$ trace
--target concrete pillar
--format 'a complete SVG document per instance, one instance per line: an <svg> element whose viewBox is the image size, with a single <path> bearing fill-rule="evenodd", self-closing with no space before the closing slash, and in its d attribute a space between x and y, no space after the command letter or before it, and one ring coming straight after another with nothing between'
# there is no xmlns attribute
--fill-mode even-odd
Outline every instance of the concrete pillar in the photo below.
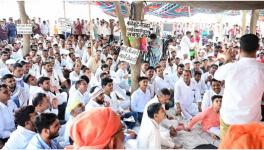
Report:
<svg viewBox="0 0 264 150"><path fill-rule="evenodd" d="M259 17L259 10L255 9L252 10L252 11L250 23L250 33L256 34L256 27L257 21Z"/></svg>

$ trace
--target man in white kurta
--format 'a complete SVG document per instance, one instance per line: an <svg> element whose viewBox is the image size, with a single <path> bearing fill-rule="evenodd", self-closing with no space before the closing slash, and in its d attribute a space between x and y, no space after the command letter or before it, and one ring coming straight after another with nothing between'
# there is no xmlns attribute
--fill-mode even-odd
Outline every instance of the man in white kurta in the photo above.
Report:
<svg viewBox="0 0 264 150"><path fill-rule="evenodd" d="M156 93L160 92L158 91L164 88L169 88L167 89L171 90L169 82L166 78L164 78L163 74L164 70L161 66L157 66L155 69L157 76L155 78L155 93Z"/></svg>
<svg viewBox="0 0 264 150"><path fill-rule="evenodd" d="M189 119L190 119L198 113L198 108L200 112L201 110L201 95L199 89L196 85L195 82L191 81L191 71L189 70L185 70L183 73L183 78L180 80L175 84L174 95L174 99L176 106L176 111L177 115L182 115L184 118Z"/></svg>
<svg viewBox="0 0 264 150"><path fill-rule="evenodd" d="M165 111L160 103L153 103L147 108L148 116L150 120L148 123L148 126L144 126L140 131L138 139L137 148L144 149L161 149L161 137L159 129L159 125L161 121L165 118ZM155 109L157 110L152 110ZM142 136L143 135L145 136Z"/></svg>
<svg viewBox="0 0 264 150"><path fill-rule="evenodd" d="M143 114L140 130L138 137L138 141L139 143L141 138L142 139L147 138L145 134L142 134L141 130L144 130L149 127L149 124L151 124L151 120L148 116L147 114L147 110L148 106L154 103L161 103L163 108L165 109L165 104L169 102L170 96L170 91L167 89L162 89L155 97L146 104ZM170 137L170 129L167 129L173 125L168 125L168 124L167 120L166 123L160 123L162 124L160 127L160 132L161 136L160 141L161 139L161 145L171 148L173 148L175 147L175 143L173 143L171 138ZM166 128L164 127L165 125L166 127Z"/></svg>
<svg viewBox="0 0 264 150"><path fill-rule="evenodd" d="M182 37L184 38L182 38L180 43L181 51L181 56L182 58L184 54L190 55L189 54L189 52L191 48L191 41L190 40L191 36L191 32L189 31L187 31L185 36Z"/></svg>

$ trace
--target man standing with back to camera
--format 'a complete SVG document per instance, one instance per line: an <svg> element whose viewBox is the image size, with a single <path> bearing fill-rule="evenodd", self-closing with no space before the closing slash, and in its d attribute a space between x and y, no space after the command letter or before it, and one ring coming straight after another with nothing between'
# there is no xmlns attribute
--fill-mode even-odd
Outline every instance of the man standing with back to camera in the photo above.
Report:
<svg viewBox="0 0 264 150"><path fill-rule="evenodd" d="M226 132L230 125L239 124L246 124L252 122L258 122L262 119L261 112L261 103L264 90L264 65L256 61L256 52L259 47L259 39L256 35L252 34L247 34L242 36L240 40L240 58L238 62L231 63L231 56L232 52L229 50L226 51L226 65L220 67L216 72L214 78L220 81L225 81L225 89L223 97L222 106L220 112L220 116L221 120L220 122L221 138L223 138Z"/></svg>

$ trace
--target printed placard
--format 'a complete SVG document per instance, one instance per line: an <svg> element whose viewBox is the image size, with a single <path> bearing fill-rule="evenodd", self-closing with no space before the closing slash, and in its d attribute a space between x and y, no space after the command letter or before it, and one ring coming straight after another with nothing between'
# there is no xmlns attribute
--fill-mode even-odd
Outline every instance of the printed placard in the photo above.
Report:
<svg viewBox="0 0 264 150"><path fill-rule="evenodd" d="M125 46L122 46L119 54L118 59L121 61L125 61L131 64L136 64L137 59L139 56L140 51L137 49Z"/></svg>
<svg viewBox="0 0 264 150"><path fill-rule="evenodd" d="M149 22L143 21L137 21L129 20L127 23L127 36L132 37L140 38L144 36L148 36L150 33L151 24Z"/></svg>
<svg viewBox="0 0 264 150"><path fill-rule="evenodd" d="M32 34L33 33L32 30L32 24L17 24L17 34Z"/></svg>

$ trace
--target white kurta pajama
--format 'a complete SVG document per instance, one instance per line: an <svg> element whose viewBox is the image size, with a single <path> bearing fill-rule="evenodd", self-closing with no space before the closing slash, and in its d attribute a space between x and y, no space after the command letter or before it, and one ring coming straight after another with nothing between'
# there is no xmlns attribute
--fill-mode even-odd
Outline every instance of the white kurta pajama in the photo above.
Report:
<svg viewBox="0 0 264 150"><path fill-rule="evenodd" d="M140 135L137 140L137 148L142 149L161 149L161 137L159 129L159 125L152 119L148 118L152 121L148 122L148 125L141 128L140 133Z"/></svg>
<svg viewBox="0 0 264 150"><path fill-rule="evenodd" d="M142 144L141 143L140 139L148 138L147 137L147 133L143 130L149 129L149 127L152 123L151 119L148 117L147 110L148 106L154 103L160 103L156 95L154 98L147 103L144 110L141 124L138 136L138 145ZM170 137L169 129L166 129L171 126L170 121L165 121L168 119L164 119L161 123L159 127L160 127L159 130L161 136L160 137L161 145L171 148L173 148L175 145ZM165 109L165 105L163 103L162 107Z"/></svg>
<svg viewBox="0 0 264 150"><path fill-rule="evenodd" d="M187 86L185 82L181 79L175 84L174 97L175 104L178 103L180 103L181 108L183 117L187 118L185 119L190 119L198 113L198 105L195 103L200 102L201 102L201 95L199 89L193 81L191 81L189 86Z"/></svg>

